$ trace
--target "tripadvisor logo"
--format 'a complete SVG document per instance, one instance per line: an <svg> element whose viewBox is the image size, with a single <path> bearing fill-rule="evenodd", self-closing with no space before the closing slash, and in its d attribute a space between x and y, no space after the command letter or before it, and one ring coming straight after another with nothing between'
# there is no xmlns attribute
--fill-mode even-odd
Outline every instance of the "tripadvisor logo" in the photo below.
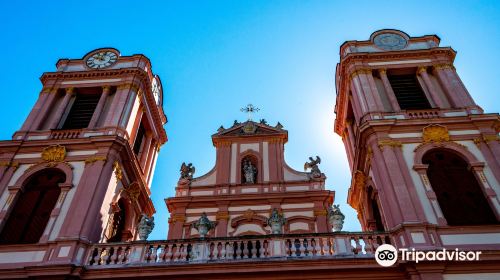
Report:
<svg viewBox="0 0 500 280"><path fill-rule="evenodd" d="M444 249L436 251L420 251L413 248L411 250L406 248L399 248L399 256L402 261L413 261L417 263L420 261L478 261L481 251L462 251L458 249L452 250L448 250ZM377 248L375 255L375 259L378 264L385 267L389 267L396 263L398 259L398 250L393 246L389 244L383 244Z"/></svg>
<svg viewBox="0 0 500 280"><path fill-rule="evenodd" d="M375 258L378 264L382 266L387 267L391 266L396 263L397 259L397 251L395 247L391 245L387 244L382 244L384 245L379 246L376 251L375 254Z"/></svg>

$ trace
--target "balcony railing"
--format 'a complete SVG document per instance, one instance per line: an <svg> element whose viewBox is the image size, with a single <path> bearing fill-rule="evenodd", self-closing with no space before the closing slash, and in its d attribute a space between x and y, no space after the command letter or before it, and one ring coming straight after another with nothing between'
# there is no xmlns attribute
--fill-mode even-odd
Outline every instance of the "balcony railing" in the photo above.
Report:
<svg viewBox="0 0 500 280"><path fill-rule="evenodd" d="M379 245L391 243L389 235L385 233L323 233L325 234L281 235L251 236L247 237L192 239L122 243L106 244L97 244L92 246L88 253L86 265L90 267L117 266L128 264L161 264L184 263L222 262L244 260L248 261L268 259L310 258L353 257L371 257Z"/></svg>
<svg viewBox="0 0 500 280"><path fill-rule="evenodd" d="M51 133L50 138L53 139L74 139L79 137L82 131L81 129L73 129L71 130L52 130Z"/></svg>

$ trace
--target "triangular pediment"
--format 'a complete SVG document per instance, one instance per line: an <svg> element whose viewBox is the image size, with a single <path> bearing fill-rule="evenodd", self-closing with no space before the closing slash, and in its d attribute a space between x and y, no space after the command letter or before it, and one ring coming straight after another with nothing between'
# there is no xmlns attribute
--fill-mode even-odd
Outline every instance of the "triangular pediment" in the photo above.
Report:
<svg viewBox="0 0 500 280"><path fill-rule="evenodd" d="M275 127L271 126L266 123L259 123L251 121L241 123L235 122L232 127L225 129L223 127L219 128L218 133L214 134L213 137L235 136L242 137L246 136L259 135L280 135L285 134L288 132L282 128L282 126L279 122Z"/></svg>

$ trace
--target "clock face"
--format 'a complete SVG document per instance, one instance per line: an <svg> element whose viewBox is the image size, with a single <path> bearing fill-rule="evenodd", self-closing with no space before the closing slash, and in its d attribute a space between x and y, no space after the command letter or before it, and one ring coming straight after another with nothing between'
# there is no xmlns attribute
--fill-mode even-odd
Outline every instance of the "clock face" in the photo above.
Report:
<svg viewBox="0 0 500 280"><path fill-rule="evenodd" d="M88 67L95 69L100 69L105 68L110 66L116 62L118 57L116 53L109 51L98 51L90 56L87 60L86 63Z"/></svg>
<svg viewBox="0 0 500 280"><path fill-rule="evenodd" d="M374 41L375 45L382 49L387 50L400 50L404 48L406 46L407 42L405 38L397 34L391 33L384 33L377 35L374 39Z"/></svg>

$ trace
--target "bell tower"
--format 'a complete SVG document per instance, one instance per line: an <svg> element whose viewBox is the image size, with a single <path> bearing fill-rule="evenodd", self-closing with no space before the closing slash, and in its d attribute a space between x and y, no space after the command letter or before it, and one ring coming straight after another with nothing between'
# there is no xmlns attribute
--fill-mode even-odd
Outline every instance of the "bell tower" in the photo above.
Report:
<svg viewBox="0 0 500 280"><path fill-rule="evenodd" d="M396 232L395 238L398 246L407 247L478 246L497 243L500 234L498 228L500 217L500 146L499 139L500 119L498 113L485 113L474 101L460 79L453 64L456 53L451 47L439 47L440 39L435 35L412 37L398 30L380 30L372 34L368 41L347 41L340 47L340 61L336 70L336 84L337 88L335 132L342 136L352 173L352 181L348 196L348 203L357 210L363 230Z"/></svg>
<svg viewBox="0 0 500 280"><path fill-rule="evenodd" d="M78 245L82 242L108 242L138 240L137 224L141 215L152 216L155 210L150 199L150 187L159 148L168 140L163 126L167 121L162 108L162 90L160 78L152 73L150 60L143 55L121 56L118 50L111 48L103 48L91 52L80 59L60 59L56 65L56 71L44 73L40 79L43 87L36 102L21 128L14 133L12 140L0 141L0 244L6 246L23 244L28 247L49 247L52 253L43 255L44 260L57 262L66 259L82 258L83 248Z"/></svg>

